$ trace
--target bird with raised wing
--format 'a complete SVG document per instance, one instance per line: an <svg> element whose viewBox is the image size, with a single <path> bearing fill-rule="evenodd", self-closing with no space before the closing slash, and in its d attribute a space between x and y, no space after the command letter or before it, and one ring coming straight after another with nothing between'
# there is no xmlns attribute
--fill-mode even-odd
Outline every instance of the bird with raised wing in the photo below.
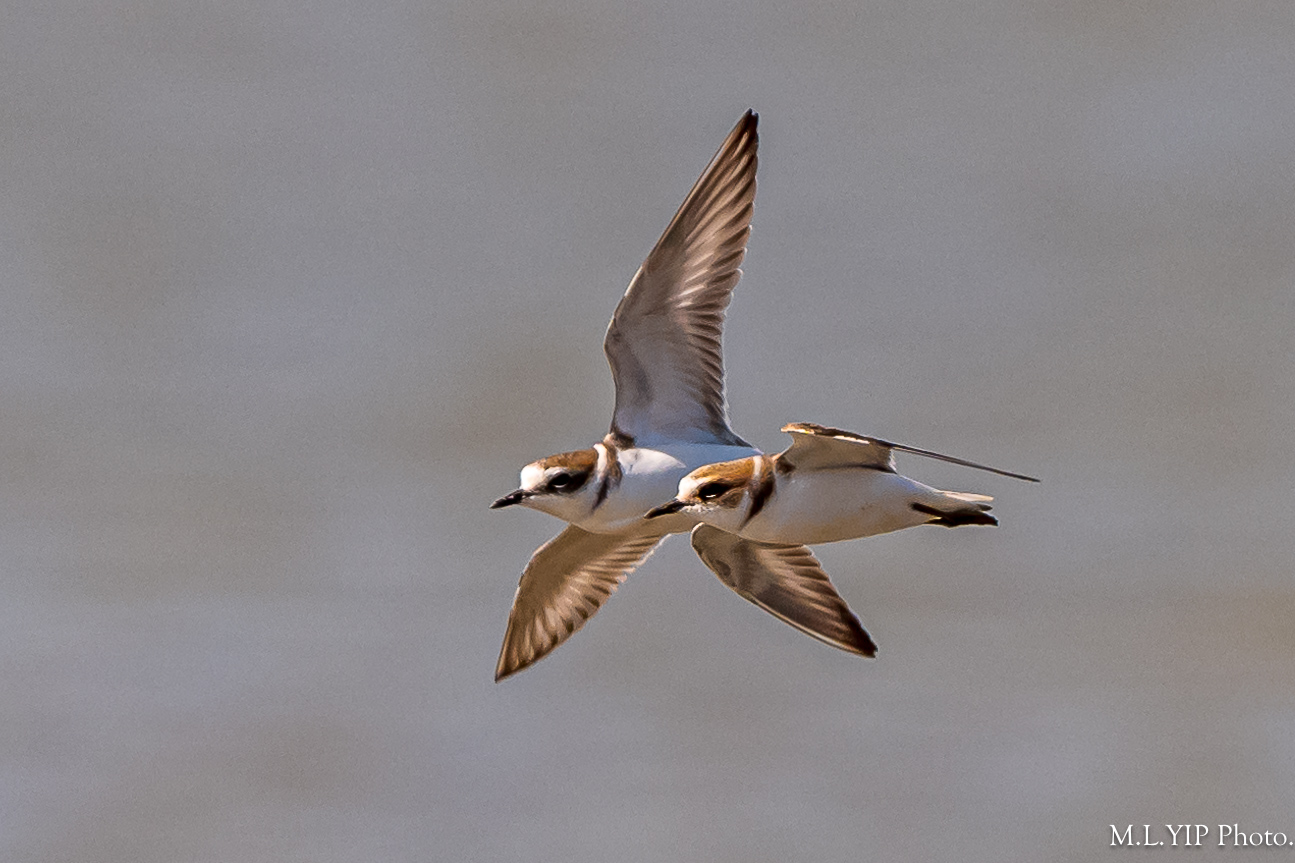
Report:
<svg viewBox="0 0 1295 863"><path fill-rule="evenodd" d="M615 383L615 405L609 434L590 447L543 458L522 468L519 488L493 502L493 509L517 505L545 512L570 523L566 529L535 552L518 585L496 671L496 681L523 669L555 649L590 618L631 571L641 564L666 535L692 530L698 520L679 514L646 519L648 508L671 495L684 475L703 465L758 455L758 451L733 432L728 423L721 345L723 318L740 275L753 211L757 157L757 115L750 110L737 123L631 281L610 322L603 345ZM745 598L814 636L850 652L872 655L871 640L806 549L767 550L727 537L698 552L724 582Z"/></svg>

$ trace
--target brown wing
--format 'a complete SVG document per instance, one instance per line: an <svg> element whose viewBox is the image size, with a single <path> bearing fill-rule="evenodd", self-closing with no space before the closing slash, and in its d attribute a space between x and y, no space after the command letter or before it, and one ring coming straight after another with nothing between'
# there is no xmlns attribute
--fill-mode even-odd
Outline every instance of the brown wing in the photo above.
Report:
<svg viewBox="0 0 1295 863"><path fill-rule="evenodd" d="M611 433L629 436L639 444L664 439L748 445L729 429L725 399L721 339L725 311L740 277L753 208L757 162L757 115L750 110L739 120L633 279L609 325L604 344L617 392Z"/></svg>
<svg viewBox="0 0 1295 863"><path fill-rule="evenodd" d="M876 646L846 602L838 593L810 550L802 545L778 545L754 542L706 525L699 525L692 531L692 545L704 563L728 586L743 597L805 633L828 644L846 651L869 657L875 656Z"/></svg>
<svg viewBox="0 0 1295 863"><path fill-rule="evenodd" d="M570 525L564 531L537 550L523 573L515 596L495 674L496 682L529 666L556 648L582 626L596 612L628 574L646 559L665 534L594 534Z"/></svg>

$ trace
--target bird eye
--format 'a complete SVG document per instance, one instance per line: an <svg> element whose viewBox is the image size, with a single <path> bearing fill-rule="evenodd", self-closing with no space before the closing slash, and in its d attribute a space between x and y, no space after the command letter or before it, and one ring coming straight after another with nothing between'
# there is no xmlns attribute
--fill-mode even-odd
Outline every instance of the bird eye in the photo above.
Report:
<svg viewBox="0 0 1295 863"><path fill-rule="evenodd" d="M564 471L556 474L549 478L546 484L546 490L551 492L568 493L577 490L584 484L587 474L572 474Z"/></svg>
<svg viewBox="0 0 1295 863"><path fill-rule="evenodd" d="M708 501L713 500L719 497L729 490L729 486L723 483L717 482L712 482L701 486L697 493L699 498L704 501Z"/></svg>

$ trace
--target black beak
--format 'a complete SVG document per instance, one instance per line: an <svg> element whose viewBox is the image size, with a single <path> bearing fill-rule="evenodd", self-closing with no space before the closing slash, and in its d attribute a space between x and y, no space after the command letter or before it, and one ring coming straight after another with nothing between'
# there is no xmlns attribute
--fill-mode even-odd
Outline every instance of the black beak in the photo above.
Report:
<svg viewBox="0 0 1295 863"><path fill-rule="evenodd" d="M521 503L525 499L532 496L532 493L522 489L519 489L509 494L504 496L493 502L490 506L491 509L497 509Z"/></svg>
<svg viewBox="0 0 1295 863"><path fill-rule="evenodd" d="M669 514L677 513L688 505L684 502L676 499L655 508L646 513L645 517L650 519Z"/></svg>

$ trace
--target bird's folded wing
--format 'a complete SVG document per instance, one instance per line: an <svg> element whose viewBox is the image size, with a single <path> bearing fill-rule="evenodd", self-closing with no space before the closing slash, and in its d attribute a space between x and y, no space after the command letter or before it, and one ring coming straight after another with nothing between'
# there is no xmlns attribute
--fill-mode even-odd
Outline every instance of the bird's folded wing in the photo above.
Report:
<svg viewBox="0 0 1295 863"><path fill-rule="evenodd" d="M757 115L750 111L738 122L632 280L609 325L604 344L616 387L616 400L611 432L641 444L664 440L746 444L729 429L725 400L721 339L725 311L739 278L752 218L757 161Z"/></svg>
<svg viewBox="0 0 1295 863"><path fill-rule="evenodd" d="M660 533L596 534L569 525L565 530L536 551L521 577L511 611L495 675L496 682L525 668L553 650L580 628L601 606L629 573L645 560L665 535Z"/></svg>
<svg viewBox="0 0 1295 863"><path fill-rule="evenodd" d="M873 467L881 470L894 471L893 451L901 451L1029 482L1040 482L1037 478L1007 471L948 455L907 445L859 435L851 432L810 423L792 423L783 427L782 431L789 433L793 439L792 445L779 456L783 462L797 468L825 468L855 466Z"/></svg>
<svg viewBox="0 0 1295 863"><path fill-rule="evenodd" d="M704 524L693 529L691 541L700 558L725 584L741 596L809 635L839 649L870 657L876 654L876 646L842 597L838 593L810 550L802 545L767 544L748 540Z"/></svg>
<svg viewBox="0 0 1295 863"><path fill-rule="evenodd" d="M792 445L777 457L780 461L794 468L819 469L853 466L873 467L882 470L894 471L894 465L891 445L885 442L863 437L850 432L809 423L791 423L780 429L792 436Z"/></svg>

